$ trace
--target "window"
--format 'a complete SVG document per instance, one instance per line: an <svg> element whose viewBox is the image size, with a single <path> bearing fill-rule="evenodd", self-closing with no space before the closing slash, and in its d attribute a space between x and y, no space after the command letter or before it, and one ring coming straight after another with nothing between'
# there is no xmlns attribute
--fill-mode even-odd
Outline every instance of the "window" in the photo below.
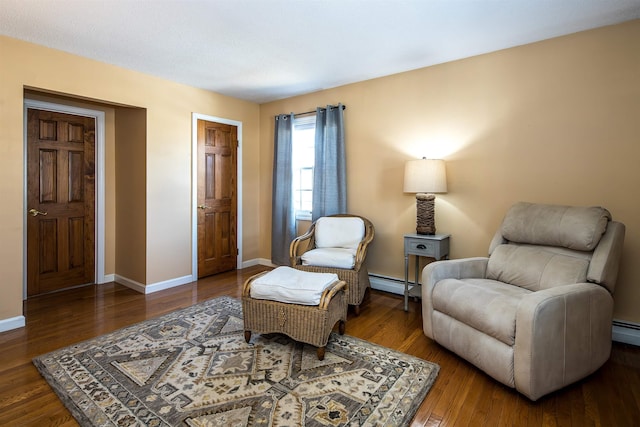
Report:
<svg viewBox="0 0 640 427"><path fill-rule="evenodd" d="M296 219L307 220L311 220L313 188L315 134L316 114L308 116L300 117L294 119L292 141L292 169L293 177L292 181L293 191L293 202Z"/></svg>

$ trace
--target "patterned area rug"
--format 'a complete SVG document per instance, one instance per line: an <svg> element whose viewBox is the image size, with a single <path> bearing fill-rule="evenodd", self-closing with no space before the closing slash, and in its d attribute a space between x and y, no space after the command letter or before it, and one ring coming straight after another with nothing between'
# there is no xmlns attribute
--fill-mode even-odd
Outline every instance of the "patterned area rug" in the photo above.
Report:
<svg viewBox="0 0 640 427"><path fill-rule="evenodd" d="M236 298L220 297L35 358L33 362L81 425L102 426L367 426L399 426L408 424L437 376L438 365L346 335L331 334L324 361L318 361L314 347L301 344L279 334L262 335L254 334L249 345L244 341L241 303Z"/></svg>

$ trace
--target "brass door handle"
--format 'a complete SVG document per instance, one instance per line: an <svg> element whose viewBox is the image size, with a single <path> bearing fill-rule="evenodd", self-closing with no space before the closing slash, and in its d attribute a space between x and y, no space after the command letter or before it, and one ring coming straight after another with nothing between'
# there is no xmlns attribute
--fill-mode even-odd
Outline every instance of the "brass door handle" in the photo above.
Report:
<svg viewBox="0 0 640 427"><path fill-rule="evenodd" d="M198 208L203 210L209 208L209 206L203 205L199 205Z"/></svg>
<svg viewBox="0 0 640 427"><path fill-rule="evenodd" d="M45 216L49 213L45 212L42 212L32 208L27 212L30 214L34 217L38 216L39 215L45 215Z"/></svg>

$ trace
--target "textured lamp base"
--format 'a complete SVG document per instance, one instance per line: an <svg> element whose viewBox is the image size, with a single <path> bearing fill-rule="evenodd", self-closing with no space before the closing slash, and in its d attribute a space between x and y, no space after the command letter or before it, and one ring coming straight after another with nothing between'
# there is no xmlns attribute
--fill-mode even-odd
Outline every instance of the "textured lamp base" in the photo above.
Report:
<svg viewBox="0 0 640 427"><path fill-rule="evenodd" d="M431 235L436 234L434 207L435 196L431 194L418 193L416 196L417 212L417 221L416 234Z"/></svg>

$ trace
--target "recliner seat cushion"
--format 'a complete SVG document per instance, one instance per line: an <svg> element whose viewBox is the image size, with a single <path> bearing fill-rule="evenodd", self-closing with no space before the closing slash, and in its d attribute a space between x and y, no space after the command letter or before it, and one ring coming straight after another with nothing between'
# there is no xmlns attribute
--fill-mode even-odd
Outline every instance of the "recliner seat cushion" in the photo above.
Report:
<svg viewBox="0 0 640 427"><path fill-rule="evenodd" d="M561 285L586 282L589 265L589 258L571 256L568 252L564 254L544 249L539 247L521 246L513 244L504 244L496 247L490 257L487 266L486 278L503 282L535 291Z"/></svg>
<svg viewBox="0 0 640 427"><path fill-rule="evenodd" d="M497 281L485 279L445 279L438 282L432 292L432 302L434 310L441 312L488 335L508 345L513 345L515 341L516 315L518 305L523 297L531 293L529 290Z"/></svg>
<svg viewBox="0 0 640 427"><path fill-rule="evenodd" d="M501 233L504 238L513 242L564 247L584 251L591 251L596 247L606 228L611 216L607 210L601 207L579 207L536 204L522 202L514 204L507 213L501 226Z"/></svg>

